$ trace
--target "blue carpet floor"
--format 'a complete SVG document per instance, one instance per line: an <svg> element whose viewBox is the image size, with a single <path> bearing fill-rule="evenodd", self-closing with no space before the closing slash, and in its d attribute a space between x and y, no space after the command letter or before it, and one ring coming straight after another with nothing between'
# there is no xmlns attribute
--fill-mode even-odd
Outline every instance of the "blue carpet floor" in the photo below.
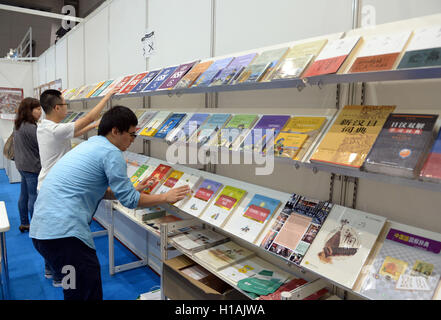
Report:
<svg viewBox="0 0 441 320"><path fill-rule="evenodd" d="M43 259L35 249L27 233L20 233L18 228L20 223L17 205L20 191L20 184L10 184L4 169L0 169L0 200L5 202L11 228L6 234L7 253L9 270L10 286L10 300L63 300L62 288L53 288L51 280L44 277L44 264ZM144 267L118 273L110 277L109 272L108 247L108 235L94 238L98 257L101 267L101 272L103 287L103 300L134 300L142 293L158 288L160 284L159 276L148 267ZM114 241L115 266L138 260L131 252L118 241ZM91 226L92 231L104 230L95 220Z"/></svg>

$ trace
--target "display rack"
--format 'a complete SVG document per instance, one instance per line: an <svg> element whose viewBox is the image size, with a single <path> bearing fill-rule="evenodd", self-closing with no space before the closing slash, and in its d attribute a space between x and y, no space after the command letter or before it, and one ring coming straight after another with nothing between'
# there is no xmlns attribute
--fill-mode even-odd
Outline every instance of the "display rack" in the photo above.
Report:
<svg viewBox="0 0 441 320"><path fill-rule="evenodd" d="M111 100L157 96L180 96L186 94L205 94L210 97L214 94L222 92L244 92L256 90L295 89L301 92L304 88L316 86L320 88L329 84L337 85L337 110L340 104L340 85L347 84L351 86L361 83L415 81L428 79L437 80L441 79L441 67L420 68L346 74L331 74L301 79L281 80L268 82L248 83L242 83L234 85L228 85L154 91L112 96ZM403 186L439 192L441 191L441 183L430 182L376 173L372 173L360 170L308 162L276 157L274 161L290 164L296 168L308 168L315 172L322 171L342 176L365 179ZM196 220L226 235L239 244L249 248L259 254L272 256L271 262L275 261L279 265L301 273L308 272L314 277L323 277L313 271L304 269L286 261L272 254L252 243L247 242L224 230L199 219ZM167 254L170 243L168 237L168 232L190 222L184 221L165 225L161 225L161 253L163 260L167 258ZM315 279L311 282L322 285L320 281L325 281L360 298L369 299L364 296L329 279L322 278L322 280ZM209 152L218 153L226 151L232 156L237 154L244 155L245 151L233 151L210 147L205 151ZM189 215L178 208L170 205L162 205L167 211L181 216ZM219 276L217 272L213 270L203 261L199 261L192 255L182 252L211 272ZM102 97L79 99L70 100L71 103L83 103L94 100L101 99ZM201 171L186 167L173 165L174 169L185 168L184 172L197 173ZM165 142L166 140L153 137L141 137L146 141L158 141ZM348 91L349 100L355 104L354 92L353 88ZM250 186L252 185L229 178L230 183ZM317 147L321 139L317 139L316 143L309 148L309 155ZM328 123L328 130L337 117L336 113ZM213 107L213 103L207 103L206 110ZM288 298L298 297L295 291ZM204 173L205 177L209 178L211 173ZM229 279L220 278L230 284ZM213 102L215 108L218 102ZM362 97L362 104L364 104L364 97ZM327 130L323 130L322 138L324 134Z"/></svg>

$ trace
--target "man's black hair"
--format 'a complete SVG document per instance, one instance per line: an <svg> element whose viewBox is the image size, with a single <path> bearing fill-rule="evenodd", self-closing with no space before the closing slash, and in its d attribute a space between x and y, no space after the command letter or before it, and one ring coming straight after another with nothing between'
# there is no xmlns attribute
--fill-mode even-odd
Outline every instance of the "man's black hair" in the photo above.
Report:
<svg viewBox="0 0 441 320"><path fill-rule="evenodd" d="M106 112L105 112L100 122L98 129L98 136L106 136L113 128L117 128L120 133L124 132L128 132L129 128L132 126L137 126L138 122L137 118L133 111L126 107L122 106L115 106Z"/></svg>
<svg viewBox="0 0 441 320"><path fill-rule="evenodd" d="M40 96L40 104L46 114L50 114L57 104L63 103L62 102L62 96L61 92L57 90L49 89L50 90L45 90Z"/></svg>

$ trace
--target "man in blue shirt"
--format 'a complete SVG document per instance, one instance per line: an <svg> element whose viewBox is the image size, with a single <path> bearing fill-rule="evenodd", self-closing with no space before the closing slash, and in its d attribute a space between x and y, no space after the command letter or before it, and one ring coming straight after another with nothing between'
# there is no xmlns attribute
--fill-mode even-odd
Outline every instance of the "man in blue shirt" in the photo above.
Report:
<svg viewBox="0 0 441 320"><path fill-rule="evenodd" d="M102 300L102 288L99 263L97 258L90 226L95 211L101 199L117 199L126 207L130 208L154 206L163 203L171 203L181 200L189 190L188 186L172 189L166 193L158 195L149 195L139 192L148 186L144 182L140 183L135 190L128 177L126 164L122 152L128 149L135 138L137 119L134 113L126 107L116 106L104 114L100 123L97 136L91 138L66 154L55 164L47 176L38 195L30 228L30 236L36 249L49 263L57 273L66 273L66 267L71 268L75 271L75 284L63 285L64 300Z"/></svg>

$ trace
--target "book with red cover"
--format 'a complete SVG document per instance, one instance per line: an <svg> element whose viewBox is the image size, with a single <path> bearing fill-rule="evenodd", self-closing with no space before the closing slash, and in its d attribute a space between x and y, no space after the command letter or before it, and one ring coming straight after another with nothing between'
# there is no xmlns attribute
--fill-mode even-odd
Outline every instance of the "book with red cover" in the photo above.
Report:
<svg viewBox="0 0 441 320"><path fill-rule="evenodd" d="M130 93L135 86L149 73L147 72L142 72L144 73L137 74L120 92L120 94L125 94Z"/></svg>
<svg viewBox="0 0 441 320"><path fill-rule="evenodd" d="M167 178L168 174L171 173L172 167L162 164L160 164L153 172L149 177L147 180L148 181L152 180L156 180L150 187L146 188L143 192L149 194L166 178Z"/></svg>
<svg viewBox="0 0 441 320"><path fill-rule="evenodd" d="M183 78L198 61L192 61L194 62L183 64L181 64L173 73L159 88L160 89L173 89L178 82Z"/></svg>
<svg viewBox="0 0 441 320"><path fill-rule="evenodd" d="M125 76L114 88L116 91L117 89L117 94L120 94L120 92L131 80L135 75L131 75L129 76Z"/></svg>
<svg viewBox="0 0 441 320"><path fill-rule="evenodd" d="M441 178L441 130L440 130L434 144L433 145L428 157L421 171L420 176L423 180L435 181L439 181Z"/></svg>
<svg viewBox="0 0 441 320"><path fill-rule="evenodd" d="M341 39L337 39L329 42L317 57L314 63L307 69L302 77L310 77L319 75L336 73L345 61L353 49L360 40L360 36L350 37Z"/></svg>

